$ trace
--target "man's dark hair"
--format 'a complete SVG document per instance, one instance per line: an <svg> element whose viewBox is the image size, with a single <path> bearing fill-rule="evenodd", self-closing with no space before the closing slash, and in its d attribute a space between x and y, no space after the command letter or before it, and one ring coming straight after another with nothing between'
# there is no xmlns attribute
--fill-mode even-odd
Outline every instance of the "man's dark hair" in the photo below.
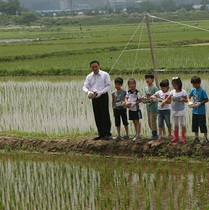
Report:
<svg viewBox="0 0 209 210"><path fill-rule="evenodd" d="M167 79L165 79L160 82L160 87L168 87L169 85L169 80Z"/></svg>
<svg viewBox="0 0 209 210"><path fill-rule="evenodd" d="M94 60L90 62L90 66L95 63L98 63L96 64L100 65L99 61L95 60Z"/></svg>
<svg viewBox="0 0 209 210"><path fill-rule="evenodd" d="M123 85L123 79L121 77L117 77L116 79L115 77L114 83L116 84L117 83L121 85Z"/></svg>
<svg viewBox="0 0 209 210"><path fill-rule="evenodd" d="M197 76L193 76L191 79L191 83L194 84L200 84L201 82L201 78Z"/></svg>
<svg viewBox="0 0 209 210"><path fill-rule="evenodd" d="M154 79L154 75L150 73L151 74L146 74L145 77L145 79L149 78Z"/></svg>

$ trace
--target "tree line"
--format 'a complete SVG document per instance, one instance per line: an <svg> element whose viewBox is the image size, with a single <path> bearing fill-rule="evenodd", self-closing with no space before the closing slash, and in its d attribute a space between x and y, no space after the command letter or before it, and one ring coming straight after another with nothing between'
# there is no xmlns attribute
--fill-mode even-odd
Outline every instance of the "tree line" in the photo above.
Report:
<svg viewBox="0 0 209 210"><path fill-rule="evenodd" d="M18 0L9 0L5 2L6 1L0 0L0 12L3 14L11 15L15 15L20 14L23 10L23 9L20 4L20 1Z"/></svg>
<svg viewBox="0 0 209 210"><path fill-rule="evenodd" d="M92 10L83 10L83 14L91 16L93 17L81 20L82 25L99 24L112 24L121 22L121 21L129 23L137 22L140 17L146 12L153 13L151 14L161 13L161 15L168 17L173 20L189 20L208 19L209 15L208 11L205 11L206 6L209 4L209 0L201 0L202 7L201 10L203 11L194 11L191 3L179 3L177 4L175 0L162 0L155 2L152 0L142 1L138 6L127 6L125 12L123 8L118 8L114 9L107 4L105 7ZM54 12L48 13L36 13L28 10L22 7L19 0L0 0L0 25L3 26L9 24L15 24L28 25L32 24L45 25L73 25L80 24L80 20L65 18L68 16L74 16L78 15L77 11L64 11L55 14L57 15L54 18ZM104 13L100 13L101 10L106 12ZM63 17L61 19L56 17ZM95 18L92 16L98 16Z"/></svg>

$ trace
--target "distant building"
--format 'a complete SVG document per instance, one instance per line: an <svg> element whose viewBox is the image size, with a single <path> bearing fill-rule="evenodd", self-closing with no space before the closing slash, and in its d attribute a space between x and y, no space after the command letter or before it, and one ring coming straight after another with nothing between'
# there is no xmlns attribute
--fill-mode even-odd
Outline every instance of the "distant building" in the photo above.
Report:
<svg viewBox="0 0 209 210"><path fill-rule="evenodd" d="M59 0L60 2L60 9L63 10L71 9L74 10L91 9L102 6L106 5L107 1L108 0Z"/></svg>
<svg viewBox="0 0 209 210"><path fill-rule="evenodd" d="M114 9L120 8L121 9L126 9L128 7L135 7L140 5L143 1L141 0L108 0L108 1Z"/></svg>
<svg viewBox="0 0 209 210"><path fill-rule="evenodd" d="M60 9L60 3L59 1L61 0L20 0L20 2L23 7L34 11L39 10L56 10Z"/></svg>
<svg viewBox="0 0 209 210"><path fill-rule="evenodd" d="M203 5L199 4L197 5L193 5L193 9L198 10L200 10L201 9Z"/></svg>
<svg viewBox="0 0 209 210"><path fill-rule="evenodd" d="M21 5L26 8L34 11L41 10L59 10L84 9L89 9L103 6L107 4L108 0L20 0Z"/></svg>

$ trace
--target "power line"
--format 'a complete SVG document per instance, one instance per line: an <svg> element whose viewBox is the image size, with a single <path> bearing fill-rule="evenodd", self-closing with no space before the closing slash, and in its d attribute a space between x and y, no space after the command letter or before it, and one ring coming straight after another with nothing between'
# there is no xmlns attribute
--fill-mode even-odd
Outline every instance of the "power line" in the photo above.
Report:
<svg viewBox="0 0 209 210"><path fill-rule="evenodd" d="M127 43L122 51L113 65L109 72L110 74L111 72L117 63L124 52L131 41L140 27L143 22L144 22L145 16L144 16L142 20L139 24L135 31L132 35L131 37Z"/></svg>
<svg viewBox="0 0 209 210"><path fill-rule="evenodd" d="M173 23L184 26L197 29L204 31L209 32L209 30L207 29L202 28L195 26L190 25L179 22L174 21L170 20L160 17L159 17L152 15L149 14L150 17L157 19L162 20Z"/></svg>

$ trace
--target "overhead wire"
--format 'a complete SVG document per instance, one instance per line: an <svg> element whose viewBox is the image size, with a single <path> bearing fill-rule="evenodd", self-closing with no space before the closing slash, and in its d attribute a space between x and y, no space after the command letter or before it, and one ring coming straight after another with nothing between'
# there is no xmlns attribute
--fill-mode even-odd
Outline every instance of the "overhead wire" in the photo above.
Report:
<svg viewBox="0 0 209 210"><path fill-rule="evenodd" d="M130 43L137 32L141 26L142 24L142 27L140 35L138 45L138 49L137 47L135 58L133 67L132 71L132 75L133 75L136 67L137 57L138 57L138 53L140 46L142 34L144 26L145 15L142 20L139 24L129 40L123 49L122 52L121 52L113 65L110 70L109 73L111 73L115 66L118 62L121 57L126 50L126 49ZM152 18L162 20L168 22L169 22L180 25L204 31L209 32L209 30L207 29L206 29L196 26L189 25L181 22L174 21L164 18L156 16L149 14L148 15Z"/></svg>
<svg viewBox="0 0 209 210"><path fill-rule="evenodd" d="M144 28L144 20L142 26L142 27L139 38L138 45L135 56L134 65L133 64L132 76L134 73L135 69L138 56L140 46L141 42L142 33Z"/></svg>
<svg viewBox="0 0 209 210"><path fill-rule="evenodd" d="M160 17L152 15L149 14L150 17L157 19L162 20L173 23L180 25L185 26L196 29L204 31L209 32L209 30L207 29L202 28L197 26L194 26L179 22L170 20Z"/></svg>
<svg viewBox="0 0 209 210"><path fill-rule="evenodd" d="M142 20L139 24L135 31L134 32L129 40L120 54L111 68L109 72L109 75L111 73L117 63L121 57L122 55L125 51L131 41L141 26L145 19L145 15Z"/></svg>

